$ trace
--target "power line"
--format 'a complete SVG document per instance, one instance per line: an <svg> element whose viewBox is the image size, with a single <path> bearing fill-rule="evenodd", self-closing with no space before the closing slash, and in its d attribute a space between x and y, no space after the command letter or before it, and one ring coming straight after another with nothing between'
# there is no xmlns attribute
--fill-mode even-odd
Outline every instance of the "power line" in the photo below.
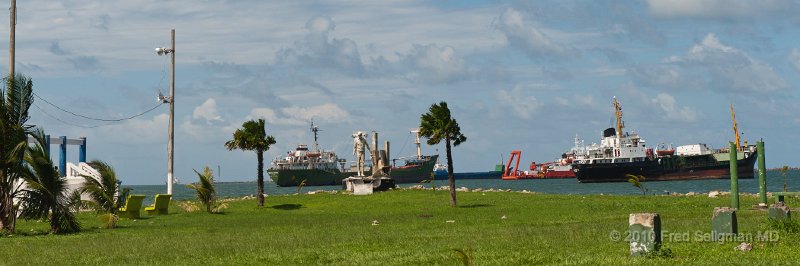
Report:
<svg viewBox="0 0 800 266"><path fill-rule="evenodd" d="M49 117L67 125L84 128L95 128L100 127L106 125L99 125L91 126L81 125L65 121L45 111L40 107L36 104L34 102L33 106L35 107L44 114Z"/></svg>
<svg viewBox="0 0 800 266"><path fill-rule="evenodd" d="M147 110L129 117L114 119L96 118L80 114L67 110L52 103L35 93L32 94L39 99L61 111L79 117L91 120L106 122L118 122L135 118L143 115L154 110L163 104L163 102L159 102L159 104ZM42 110L41 108L38 109Z"/></svg>

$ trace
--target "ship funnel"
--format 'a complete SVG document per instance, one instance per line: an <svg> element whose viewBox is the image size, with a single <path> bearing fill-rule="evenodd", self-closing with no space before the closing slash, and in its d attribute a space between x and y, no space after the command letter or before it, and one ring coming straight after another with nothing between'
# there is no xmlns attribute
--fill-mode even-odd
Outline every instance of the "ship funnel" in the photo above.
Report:
<svg viewBox="0 0 800 266"><path fill-rule="evenodd" d="M613 128L607 128L607 129L603 131L603 137L611 137L615 135L616 135L616 130Z"/></svg>

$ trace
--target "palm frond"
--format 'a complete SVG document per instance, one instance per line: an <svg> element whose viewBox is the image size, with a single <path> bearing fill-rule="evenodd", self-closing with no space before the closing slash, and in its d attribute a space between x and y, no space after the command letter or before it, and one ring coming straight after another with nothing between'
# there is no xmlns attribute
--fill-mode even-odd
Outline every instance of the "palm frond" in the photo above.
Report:
<svg viewBox="0 0 800 266"><path fill-rule="evenodd" d="M216 199L216 194L215 187L213 179L213 172L210 168L206 166L203 171L203 173L194 170L197 175L199 179L199 182L191 184L187 184L187 187L192 189L196 191L197 198L206 208L207 212L212 212Z"/></svg>
<svg viewBox="0 0 800 266"><path fill-rule="evenodd" d="M25 180L26 184L21 201L24 207L20 213L21 217L28 219L50 219L51 233L60 233L75 232L81 229L74 214L71 210L71 202L70 197L67 193L67 183L65 178L62 178L56 170L53 163L42 144L44 143L44 133L40 130L35 130L33 136L38 141L35 145L28 147L24 157L26 167L21 172L21 176Z"/></svg>

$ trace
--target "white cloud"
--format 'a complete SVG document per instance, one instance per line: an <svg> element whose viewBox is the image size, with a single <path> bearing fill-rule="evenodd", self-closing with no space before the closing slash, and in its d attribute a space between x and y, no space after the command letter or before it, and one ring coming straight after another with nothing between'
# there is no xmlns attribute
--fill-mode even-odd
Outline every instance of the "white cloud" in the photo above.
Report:
<svg viewBox="0 0 800 266"><path fill-rule="evenodd" d="M507 106L511 107L517 116L523 119L528 120L532 119L542 105L536 98L535 96L526 94L522 86L517 85L512 90L500 90L495 93L495 96L500 106Z"/></svg>
<svg viewBox="0 0 800 266"><path fill-rule="evenodd" d="M165 113L154 116L149 119L139 118L131 119L124 123L99 127L98 130L102 132L102 136L113 140L117 142L128 143L151 143L162 142L166 143L167 139L167 128L169 121L169 115Z"/></svg>
<svg viewBox="0 0 800 266"><path fill-rule="evenodd" d="M758 92L770 92L782 90L788 88L788 83L780 77L769 63L752 57L743 51L724 44L712 33L708 33L702 41L691 47L685 56L672 56L665 59L660 65L640 66L631 70L631 74L642 84L654 86L665 86L680 89L689 87L700 88L708 88L720 91Z"/></svg>
<svg viewBox="0 0 800 266"><path fill-rule="evenodd" d="M682 107L678 106L674 97L668 94L664 93L659 93L655 98L651 99L651 103L660 109L668 120L680 121L689 122L693 122L697 120L698 115L696 111L692 108L684 106Z"/></svg>
<svg viewBox="0 0 800 266"><path fill-rule="evenodd" d="M779 13L786 13L796 9L796 3L790 0L761 0L757 1L743 0L647 0L650 11L657 17L668 18L678 18L685 17L689 18L712 19L749 18L753 17L770 16Z"/></svg>
<svg viewBox="0 0 800 266"><path fill-rule="evenodd" d="M344 38L340 39L334 38L330 38L330 34L334 31L336 26L334 22L330 17L324 16L316 16L307 21L306 26L307 33L304 38L295 42L293 47L284 49L278 52L277 58L280 63L298 65L298 67L312 67L340 71L344 73L356 76L362 76L364 68L355 40Z"/></svg>
<svg viewBox="0 0 800 266"><path fill-rule="evenodd" d="M526 23L522 13L514 9L509 8L495 21L494 26L504 34L510 46L525 51L531 58L539 58L562 57L568 55L569 50L562 45L557 43L535 25L531 23Z"/></svg>
<svg viewBox="0 0 800 266"><path fill-rule="evenodd" d="M252 109L250 114L247 119L254 119L261 118L265 119L267 123L277 125L303 125L308 124L311 119L318 121L323 121L327 123L347 123L351 122L351 115L345 110L335 104L330 103L309 107L304 107L294 106L282 108L278 111L265 107Z"/></svg>
<svg viewBox="0 0 800 266"><path fill-rule="evenodd" d="M409 66L411 73L407 76L412 80L419 80L434 83L448 83L465 79L470 77L470 72L467 68L463 59L457 55L455 49L450 46L441 47L435 44L423 45L415 44L409 52L403 59Z"/></svg>
<svg viewBox="0 0 800 266"><path fill-rule="evenodd" d="M221 122L225 122L224 121L217 111L217 107L215 99L209 97L205 102L195 108L192 114L192 118L196 120L201 119L205 120L205 122L209 124Z"/></svg>
<svg viewBox="0 0 800 266"><path fill-rule="evenodd" d="M800 71L800 49L794 48L791 52L789 56L789 60L792 65L799 71Z"/></svg>

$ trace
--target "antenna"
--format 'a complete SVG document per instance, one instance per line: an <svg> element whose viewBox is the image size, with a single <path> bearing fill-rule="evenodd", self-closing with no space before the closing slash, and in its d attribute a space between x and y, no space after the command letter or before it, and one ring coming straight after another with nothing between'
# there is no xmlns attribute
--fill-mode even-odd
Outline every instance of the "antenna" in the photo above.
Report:
<svg viewBox="0 0 800 266"><path fill-rule="evenodd" d="M311 120L311 126L310 128L314 135L314 152L319 152L318 145L318 133L320 130L317 125L316 127L313 122L313 117Z"/></svg>

